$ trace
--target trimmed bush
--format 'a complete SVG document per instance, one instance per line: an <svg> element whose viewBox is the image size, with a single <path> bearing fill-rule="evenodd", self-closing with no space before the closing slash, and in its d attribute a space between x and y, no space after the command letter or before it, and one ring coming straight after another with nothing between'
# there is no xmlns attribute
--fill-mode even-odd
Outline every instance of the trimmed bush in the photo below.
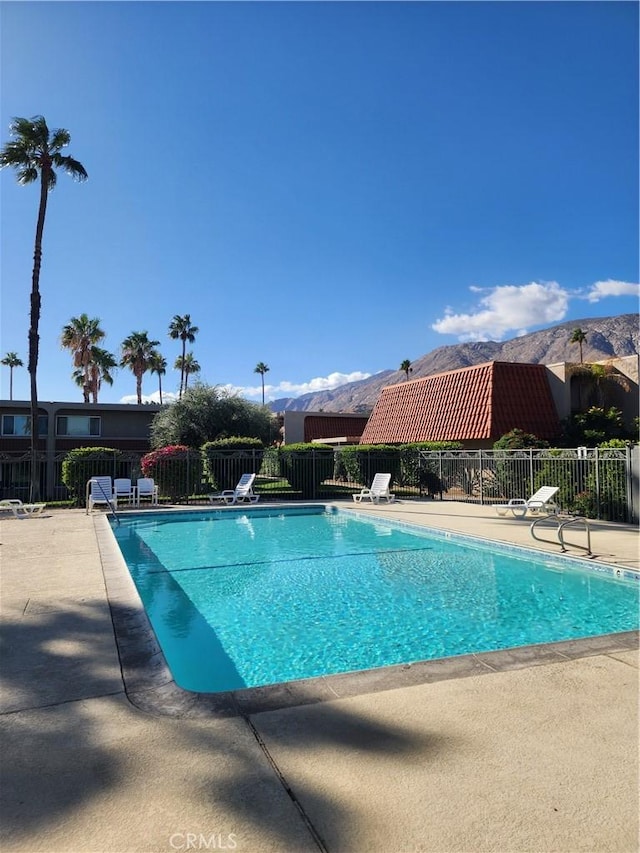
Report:
<svg viewBox="0 0 640 853"><path fill-rule="evenodd" d="M152 478L158 486L160 495L168 496L174 502L188 498L192 494L202 491L202 458L198 452L194 452L184 445L171 445L151 452L142 457L141 465L144 476Z"/></svg>
<svg viewBox="0 0 640 853"><path fill-rule="evenodd" d="M235 488L243 473L253 473L258 474L262 466L264 451L263 442L258 438L239 437L235 436L205 443L201 449L205 478L212 489L220 491Z"/></svg>
<svg viewBox="0 0 640 853"><path fill-rule="evenodd" d="M89 479L94 476L110 476L114 478L121 476L128 477L130 472L121 470L123 453L117 449L97 446L78 448L69 451L62 463L62 481L70 493L75 505L84 506L86 502L86 486Z"/></svg>
<svg viewBox="0 0 640 853"><path fill-rule="evenodd" d="M327 445L308 443L299 443L283 446L278 450L280 476L287 479L293 489L302 492L302 498L316 498L318 488L324 480L331 478L334 472L334 449Z"/></svg>
<svg viewBox="0 0 640 853"><path fill-rule="evenodd" d="M376 473L392 473L391 484L399 482L401 463L401 447L381 444L378 445L357 445L341 447L336 450L337 460L336 473L348 482L363 486L369 486Z"/></svg>

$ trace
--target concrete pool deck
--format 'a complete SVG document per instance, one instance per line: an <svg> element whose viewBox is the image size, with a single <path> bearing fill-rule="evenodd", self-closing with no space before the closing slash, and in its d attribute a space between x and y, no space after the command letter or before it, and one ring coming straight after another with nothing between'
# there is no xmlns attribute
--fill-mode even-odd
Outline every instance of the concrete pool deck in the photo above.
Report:
<svg viewBox="0 0 640 853"><path fill-rule="evenodd" d="M118 581L105 540L106 517L61 509L41 518L2 521L1 607L3 620L0 811L2 852L227 850L252 851L511 851L634 851L638 849L638 633L593 639L591 647L535 652L535 646L494 668L477 655L476 670L454 671L404 686L344 682L343 695L331 688L324 700L263 710L254 702L235 714L190 712L189 703L173 708L181 717L162 714L162 703L145 701L151 692L158 699L157 676L164 667L142 667L125 645L127 629L134 639L139 624L129 621L130 588ZM361 511L558 553L560 546L533 542L527 522L500 518L489 508L452 503L408 501L381 507L363 506ZM638 570L638 530L632 527L592 522L592 551L606 563ZM176 694L167 686L169 708ZM570 539L584 541L576 530Z"/></svg>

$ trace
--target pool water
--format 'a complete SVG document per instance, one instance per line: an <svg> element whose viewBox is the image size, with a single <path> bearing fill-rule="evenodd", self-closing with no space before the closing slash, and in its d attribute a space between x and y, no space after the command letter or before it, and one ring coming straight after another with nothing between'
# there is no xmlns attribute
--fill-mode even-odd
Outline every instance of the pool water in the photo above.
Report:
<svg viewBox="0 0 640 853"><path fill-rule="evenodd" d="M491 548L485 543L337 511L316 507L306 509L188 512L125 517L113 530L177 685L196 692L215 692L390 665L638 629L639 584L590 569L586 561L552 558L535 559L528 550Z"/></svg>

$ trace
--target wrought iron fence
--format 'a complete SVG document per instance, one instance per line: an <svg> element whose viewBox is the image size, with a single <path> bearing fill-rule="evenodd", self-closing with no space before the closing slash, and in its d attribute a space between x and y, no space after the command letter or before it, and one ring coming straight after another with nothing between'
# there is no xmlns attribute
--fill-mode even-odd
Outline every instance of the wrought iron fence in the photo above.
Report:
<svg viewBox="0 0 640 853"><path fill-rule="evenodd" d="M528 497L542 485L558 485L558 502L563 510L592 518L628 522L636 519L638 498L633 489L638 480L638 450L634 452L635 464L630 449L562 449L423 451L402 448L394 452L374 451L341 456L340 449L286 452L272 448L264 450L222 451L204 458L199 451L189 451L179 458L167 458L151 474L158 483L161 501L194 503L207 502L208 494L234 487L243 472L256 472L256 490L266 499L285 500L350 498L351 494L370 484L376 472L391 472L393 490L398 498L426 498L487 504ZM91 476L104 475L135 479L142 477L141 454L115 451L92 454L74 463L74 473L63 478L63 465L68 453L38 454L40 498L50 501L70 501L83 506L86 482ZM0 457L0 497L30 499L30 453L1 452Z"/></svg>

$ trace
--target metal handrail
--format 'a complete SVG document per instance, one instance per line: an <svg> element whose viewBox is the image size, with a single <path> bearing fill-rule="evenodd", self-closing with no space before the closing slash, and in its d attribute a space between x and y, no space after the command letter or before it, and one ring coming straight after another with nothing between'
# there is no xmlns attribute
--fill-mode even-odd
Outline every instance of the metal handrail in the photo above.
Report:
<svg viewBox="0 0 640 853"><path fill-rule="evenodd" d="M86 505L88 505L89 499L89 493L91 482L95 482L103 496L115 520L118 525L120 524L120 520L113 506L112 502L113 496L110 500L103 488L101 483L96 481L95 478L91 478L87 481L86 490Z"/></svg>
<svg viewBox="0 0 640 853"><path fill-rule="evenodd" d="M567 545L584 550L592 557L590 527L586 518L582 516L573 516L566 518L555 515L550 516L545 516L535 519L531 525L530 530L531 535L535 540L551 544L555 544L555 540L546 539L536 535L535 529L538 524L549 521L553 522L557 525L556 529L557 539L562 551L567 552ZM567 543L564 536L564 528L577 523L583 523L587 536L587 544L586 546L573 542Z"/></svg>

